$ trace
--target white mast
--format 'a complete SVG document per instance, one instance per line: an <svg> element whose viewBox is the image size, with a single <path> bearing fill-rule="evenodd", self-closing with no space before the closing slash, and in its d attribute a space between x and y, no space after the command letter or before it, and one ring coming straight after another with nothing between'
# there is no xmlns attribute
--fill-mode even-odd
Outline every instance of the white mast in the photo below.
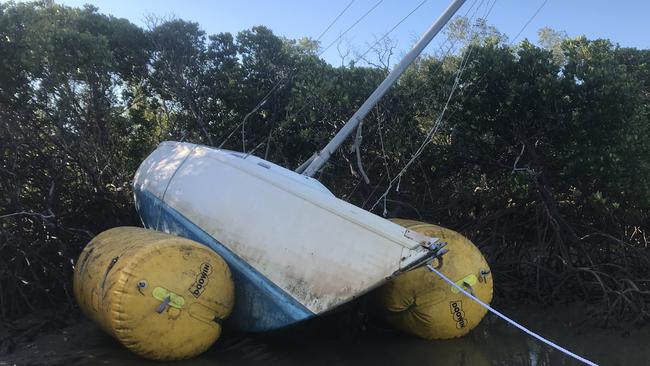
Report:
<svg viewBox="0 0 650 366"><path fill-rule="evenodd" d="M311 177L325 164L330 157L340 146L343 142L355 129L367 114L378 102L381 98L399 78L407 68L439 32L463 4L467 0L453 0L452 2L444 12L423 35L408 53L369 97L329 143L319 152L315 153L312 157L295 170L297 172Z"/></svg>

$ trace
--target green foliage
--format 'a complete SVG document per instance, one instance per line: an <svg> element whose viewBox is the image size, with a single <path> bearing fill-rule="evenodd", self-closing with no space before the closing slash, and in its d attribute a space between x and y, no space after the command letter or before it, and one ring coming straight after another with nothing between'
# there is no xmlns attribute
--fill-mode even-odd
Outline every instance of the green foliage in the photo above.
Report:
<svg viewBox="0 0 650 366"><path fill-rule="evenodd" d="M49 302L61 303L62 287L67 288L71 269L71 260L78 252L80 244L97 232L110 226L133 222L134 218L128 182L141 157L128 154L138 132L127 116L128 100L123 98L119 90L144 78L148 58L145 32L127 22L99 14L91 7L74 9L46 3L16 4L8 3L0 8L0 52L4 56L0 68L0 153L2 160L0 174L0 216L10 215L0 221L0 249L3 260L0 266L0 284L3 302L1 308L3 318L26 310L25 304L33 306ZM154 147L155 143L141 148L144 153Z"/></svg>
<svg viewBox="0 0 650 366"><path fill-rule="evenodd" d="M481 19L469 33L468 19L457 18L447 34L458 43L454 54L422 56L364 121L361 157L372 183L363 184L350 142L336 154L318 178L340 197L380 215L412 217L443 224L469 235L489 257L501 296L532 296L543 302L574 297L601 302L623 314L645 315L649 269L647 244L650 204L650 51L621 48L606 40L568 39L564 34L547 29L540 31L540 48L527 41L507 46L505 36ZM251 152L293 169L327 142L383 79L387 70L370 67L332 67L317 56L318 43L310 39L290 40L275 36L269 28L257 27L233 34L206 35L197 24L181 20L153 21L146 32L125 20L99 14L95 7L73 8L45 2L0 4L0 258L0 318L14 317L31 308L59 303L68 295L72 262L92 235L115 225L138 225L132 202L131 179L140 162L163 140L184 140ZM444 122L420 158L390 191L385 201L379 198L440 117ZM463 54L470 56L460 75ZM459 75L458 89L451 88Z"/></svg>

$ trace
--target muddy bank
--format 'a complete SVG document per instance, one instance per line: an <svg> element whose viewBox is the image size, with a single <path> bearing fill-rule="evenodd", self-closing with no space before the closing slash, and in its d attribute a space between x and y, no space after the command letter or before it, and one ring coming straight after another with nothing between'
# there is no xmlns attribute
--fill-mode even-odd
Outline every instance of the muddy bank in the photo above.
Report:
<svg viewBox="0 0 650 366"><path fill-rule="evenodd" d="M358 365L371 363L375 365L420 364L481 366L485 365L522 366L580 365L494 317L487 316L479 327L464 338L446 341L426 341L402 335L387 329L371 326L365 333L344 337L320 322L312 322L296 329L265 335L246 335L226 333L209 351L195 359L166 364L173 365L246 365L259 363L285 365ZM650 327L622 330L600 328L585 322L586 317L580 304L547 308L528 306L504 309L506 313L536 331L570 349L589 358L602 365L650 365L650 350L646 346L650 341ZM36 333L32 340L19 342L11 354L5 348L0 355L0 365L123 365L160 364L144 360L132 354L88 320L78 315L63 328Z"/></svg>

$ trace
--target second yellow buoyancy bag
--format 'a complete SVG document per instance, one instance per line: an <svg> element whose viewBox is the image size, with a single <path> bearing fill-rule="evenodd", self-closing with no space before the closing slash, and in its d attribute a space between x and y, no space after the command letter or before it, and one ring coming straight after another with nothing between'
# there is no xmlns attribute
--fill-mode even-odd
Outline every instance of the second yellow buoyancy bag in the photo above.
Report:
<svg viewBox="0 0 650 366"><path fill-rule="evenodd" d="M94 238L85 248L75 266L74 283L74 294L83 312L133 352L147 358L158 360L174 360L192 357L206 350L217 340L221 333L221 321L231 313L234 302L234 286L228 266L219 255L207 247L193 241L164 233L133 227L119 227L105 231Z"/></svg>
<svg viewBox="0 0 650 366"><path fill-rule="evenodd" d="M399 275L373 293L372 304L382 318L390 325L404 332L427 339L447 339L462 336L478 325L487 310L430 271L424 266ZM392 221L409 229L448 243L446 247L450 251L443 255L444 261L439 271L487 304L491 302L493 291L493 285L488 265L481 253L467 238L452 230L433 225L411 220L393 219Z"/></svg>

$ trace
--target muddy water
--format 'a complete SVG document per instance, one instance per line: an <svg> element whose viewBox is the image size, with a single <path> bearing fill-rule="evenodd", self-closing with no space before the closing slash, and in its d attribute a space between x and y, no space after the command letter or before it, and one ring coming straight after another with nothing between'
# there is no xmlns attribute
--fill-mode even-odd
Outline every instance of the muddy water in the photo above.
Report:
<svg viewBox="0 0 650 366"><path fill-rule="evenodd" d="M276 365L391 365L481 366L485 365L512 366L580 365L581 364L551 349L498 319L488 315L474 332L462 338L444 341L426 341L413 338L385 329L373 327L361 334L343 336L322 322L313 322L297 329L264 335L247 335L225 334L211 350L195 359L164 365L251 365L255 364ZM512 317L569 349L602 365L650 365L650 326L629 330L603 329L584 323L584 311L579 305L544 308L526 306L516 309L503 309ZM0 355L0 364L105 365L160 365L160 363L146 361L132 354L88 321L81 321L66 329L42 336L10 355Z"/></svg>

